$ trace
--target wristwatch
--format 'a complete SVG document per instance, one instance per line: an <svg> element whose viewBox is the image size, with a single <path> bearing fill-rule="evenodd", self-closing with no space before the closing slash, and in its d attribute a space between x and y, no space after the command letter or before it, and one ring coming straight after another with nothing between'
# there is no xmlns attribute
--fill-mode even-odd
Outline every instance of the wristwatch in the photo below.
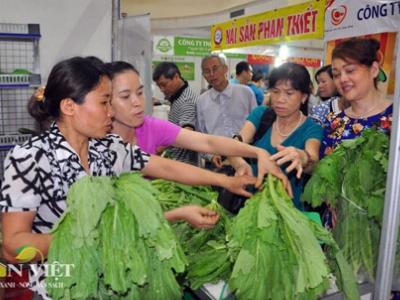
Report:
<svg viewBox="0 0 400 300"><path fill-rule="evenodd" d="M239 140L237 141L243 142L243 139L241 135L239 134L235 134L235 136L234 134L232 138L235 139Z"/></svg>

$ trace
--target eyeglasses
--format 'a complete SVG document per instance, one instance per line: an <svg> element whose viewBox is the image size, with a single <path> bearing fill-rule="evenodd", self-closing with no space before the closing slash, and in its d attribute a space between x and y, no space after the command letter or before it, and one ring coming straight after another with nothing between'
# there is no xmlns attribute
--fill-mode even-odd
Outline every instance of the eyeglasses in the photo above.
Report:
<svg viewBox="0 0 400 300"><path fill-rule="evenodd" d="M222 67L224 66L222 65L215 65L209 69L203 69L202 73L204 76L208 76L212 74L210 73L214 74Z"/></svg>

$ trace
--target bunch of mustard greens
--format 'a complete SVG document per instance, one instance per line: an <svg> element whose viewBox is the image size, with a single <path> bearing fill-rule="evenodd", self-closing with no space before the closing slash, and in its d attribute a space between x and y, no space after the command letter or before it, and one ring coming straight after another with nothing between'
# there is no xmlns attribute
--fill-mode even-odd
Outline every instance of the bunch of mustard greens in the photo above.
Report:
<svg viewBox="0 0 400 300"><path fill-rule="evenodd" d="M345 141L336 148L334 152L321 160L305 188L303 199L316 207L324 201L337 211L337 224L333 231L334 237L343 251L346 260L350 263L355 274L366 275L369 280L373 280L376 266L382 220L387 172L389 149L389 137L384 133L375 129L364 130L360 137L352 140Z"/></svg>
<svg viewBox="0 0 400 300"><path fill-rule="evenodd" d="M54 299L182 299L181 286L176 281L175 275L184 271L187 261L176 237L163 215L162 209L155 197L156 191L149 182L137 173L126 173L118 177L99 177L87 176L74 183L68 193L67 202L68 207L66 213L53 231L53 238L48 256L48 264L67 264L71 266L71 276L53 277L46 278L49 296Z"/></svg>
<svg viewBox="0 0 400 300"><path fill-rule="evenodd" d="M350 268L345 261L338 247L328 232L318 224L306 217L302 212L295 208L291 200L284 189L282 182L268 174L264 187L247 201L245 206L234 220L228 234L228 246L231 259L234 263L233 270L229 279L229 286L238 299L316 299L330 287L331 273L335 274L338 284L342 289L347 299L359 299L357 287ZM323 252L320 243L324 243L327 250L327 255Z"/></svg>
<svg viewBox="0 0 400 300"><path fill-rule="evenodd" d="M191 288L195 289L204 284L224 280L228 282L237 299L316 299L331 286L332 273L336 276L337 282L344 292L346 299L359 299L355 281L350 268L329 232L318 224L305 217L293 204L279 180L269 176L262 189L249 199L236 217L232 217L218 205L211 189L203 187L190 187L165 181L157 181L156 184L159 189L158 200L167 202L169 209L182 205L196 203L216 210L220 215L220 222L211 230L198 230L185 223L177 224L173 226L177 233L189 262L186 277ZM325 243L326 253L322 252L321 243Z"/></svg>
<svg viewBox="0 0 400 300"><path fill-rule="evenodd" d="M231 222L231 216L217 201L218 194L210 187L204 186L189 186L160 179L156 179L152 183L158 190L157 198L164 210L168 210L186 205L198 205L206 207L219 213L220 217L219 222L211 229L206 230L193 228L190 224L183 222L175 223L172 227L179 238L180 242L189 262L188 271L186 275L187 283L192 289L196 289L207 283L212 283L224 279L228 279L231 271L232 264L229 259L226 240L226 234Z"/></svg>

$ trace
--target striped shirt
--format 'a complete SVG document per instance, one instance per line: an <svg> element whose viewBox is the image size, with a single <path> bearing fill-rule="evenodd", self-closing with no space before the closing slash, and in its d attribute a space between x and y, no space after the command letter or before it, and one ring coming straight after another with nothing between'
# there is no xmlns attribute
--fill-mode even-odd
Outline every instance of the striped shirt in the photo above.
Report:
<svg viewBox="0 0 400 300"><path fill-rule="evenodd" d="M198 95L191 89L186 81L184 81L184 85L172 96L171 96L169 100L171 103L171 108L169 112L168 119L171 122L183 128L188 127L195 129L196 123L196 104L198 100ZM198 165L198 153L193 151L180 148L173 147L169 147L168 150L170 158L180 161L188 163L194 165Z"/></svg>

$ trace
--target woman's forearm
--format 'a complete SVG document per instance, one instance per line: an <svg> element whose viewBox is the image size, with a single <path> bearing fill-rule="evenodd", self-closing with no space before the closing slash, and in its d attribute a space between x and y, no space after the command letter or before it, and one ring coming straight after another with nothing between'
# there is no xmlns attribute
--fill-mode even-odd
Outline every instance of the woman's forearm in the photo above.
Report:
<svg viewBox="0 0 400 300"><path fill-rule="evenodd" d="M200 152L217 154L221 155L230 156L238 156L245 157L254 158L258 157L259 153L264 150L235 140L230 138L220 136L208 135L197 132L189 131L185 130L181 130L176 142L174 145L180 147Z"/></svg>
<svg viewBox="0 0 400 300"><path fill-rule="evenodd" d="M4 258L15 263L19 262L16 258L17 254L17 249L23 246L28 246L36 248L40 253L42 255L37 254L34 260L39 260L43 258L39 256L47 257L48 250L53 236L49 234L42 234L32 233L32 224L36 215L36 211L25 211L23 212L9 212L1 214L2 222L3 250Z"/></svg>
<svg viewBox="0 0 400 300"><path fill-rule="evenodd" d="M180 162L171 160L156 156L151 156L150 160L146 166L143 170L143 175L150 176L175 181L186 184L191 185L215 185L219 186L226 187L228 183L228 177L225 175L216 173L203 169L187 164Z"/></svg>
<svg viewBox="0 0 400 300"><path fill-rule="evenodd" d="M48 250L50 246L52 240L52 236L49 234L40 234L34 233L23 232L19 233L16 233L12 235L3 237L3 255L5 259L11 263L16 263L21 262L16 259L17 255L17 249L23 246L27 246L32 247L40 251L36 255L34 261L41 261L42 259L47 257ZM43 257L40 256L43 255Z"/></svg>

